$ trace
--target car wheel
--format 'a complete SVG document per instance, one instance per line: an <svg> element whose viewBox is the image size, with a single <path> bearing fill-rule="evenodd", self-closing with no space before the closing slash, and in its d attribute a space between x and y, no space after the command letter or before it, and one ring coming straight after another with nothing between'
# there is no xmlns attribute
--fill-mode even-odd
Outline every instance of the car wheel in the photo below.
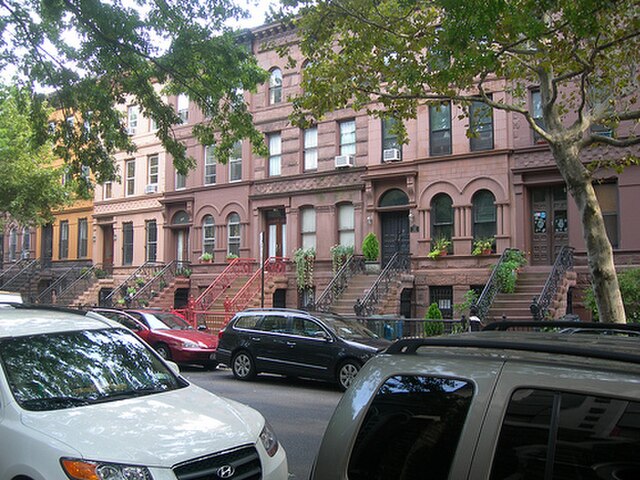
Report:
<svg viewBox="0 0 640 480"><path fill-rule="evenodd" d="M352 360L347 360L341 364L338 370L337 374L337 378L338 384L341 390L346 390L351 384L355 378L359 371L361 367L358 363Z"/></svg>
<svg viewBox="0 0 640 480"><path fill-rule="evenodd" d="M164 359L167 360L171 360L171 353L169 347L165 344L157 344L155 347L156 352Z"/></svg>
<svg viewBox="0 0 640 480"><path fill-rule="evenodd" d="M232 370L235 378L242 380L249 380L256 376L256 372L254 362L250 354L245 351L241 351L235 355L232 361Z"/></svg>

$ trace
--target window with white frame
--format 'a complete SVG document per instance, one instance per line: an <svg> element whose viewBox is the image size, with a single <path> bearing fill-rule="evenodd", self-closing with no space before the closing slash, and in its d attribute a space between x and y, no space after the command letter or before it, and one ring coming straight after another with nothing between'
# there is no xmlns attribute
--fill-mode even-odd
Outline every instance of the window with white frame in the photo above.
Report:
<svg viewBox="0 0 640 480"><path fill-rule="evenodd" d="M125 182L125 195L128 196L134 195L135 191L135 163L136 163L134 159L125 161L125 171L126 175Z"/></svg>
<svg viewBox="0 0 640 480"><path fill-rule="evenodd" d="M59 252L59 259L62 260L67 259L69 254L69 222L66 220L60 222Z"/></svg>
<svg viewBox="0 0 640 480"><path fill-rule="evenodd" d="M356 123L353 119L351 120L343 121L339 123L340 139L340 155L356 155Z"/></svg>
<svg viewBox="0 0 640 480"><path fill-rule="evenodd" d="M128 106L127 115L127 131L129 135L135 135L137 131L138 124L139 110L139 106L135 105Z"/></svg>
<svg viewBox="0 0 640 480"><path fill-rule="evenodd" d="M103 185L103 200L111 199L113 194L112 189L112 183L110 180L109 182L105 182Z"/></svg>
<svg viewBox="0 0 640 480"><path fill-rule="evenodd" d="M303 137L304 165L304 170L317 170L318 164L318 132L316 126L304 130Z"/></svg>
<svg viewBox="0 0 640 480"><path fill-rule="evenodd" d="M269 176L281 176L281 137L280 133L273 133L268 136L269 144Z"/></svg>
<svg viewBox="0 0 640 480"><path fill-rule="evenodd" d="M241 233L240 228L240 218L237 213L233 213L229 215L227 223L227 254L230 255L240 256Z"/></svg>
<svg viewBox="0 0 640 480"><path fill-rule="evenodd" d="M355 212L353 204L343 204L338 207L338 243L343 246L350 247L355 247Z"/></svg>
<svg viewBox="0 0 640 480"><path fill-rule="evenodd" d="M80 218L78 221L78 228L77 251L77 258L83 258L87 257L88 253L88 222L87 218Z"/></svg>
<svg viewBox="0 0 640 480"><path fill-rule="evenodd" d="M279 103L282 101L282 73L280 69L274 68L271 72L269 83L269 104L271 105Z"/></svg>
<svg viewBox="0 0 640 480"><path fill-rule="evenodd" d="M177 100L177 112L183 124L188 122L189 114L189 96L185 94L179 94Z"/></svg>
<svg viewBox="0 0 640 480"><path fill-rule="evenodd" d="M204 148L204 185L211 185L216 183L216 164L214 156L214 145L205 145Z"/></svg>
<svg viewBox="0 0 640 480"><path fill-rule="evenodd" d="M539 89L531 90L531 114L536 124L540 127L544 129L545 127L543 115L542 100L541 93ZM533 135L534 142L538 142L542 141L542 137L534 130Z"/></svg>
<svg viewBox="0 0 640 480"><path fill-rule="evenodd" d="M186 187L186 182L187 176L178 172L176 172L175 184L175 188L176 190L185 189Z"/></svg>
<svg viewBox="0 0 640 480"><path fill-rule="evenodd" d="M149 220L145 222L146 243L145 247L146 253L146 261L151 262L155 262L157 259L157 249L158 243L157 224L156 220Z"/></svg>
<svg viewBox="0 0 640 480"><path fill-rule="evenodd" d="M28 227L24 227L22 231L22 258L29 258L30 252L31 240L31 236L30 231Z"/></svg>
<svg viewBox="0 0 640 480"><path fill-rule="evenodd" d="M429 117L430 133L429 140L431 156L444 155L452 154L451 116L451 106L450 102L443 102L435 105L430 105L429 110Z"/></svg>
<svg viewBox="0 0 640 480"><path fill-rule="evenodd" d="M301 208L300 214L301 220L301 247L304 249L316 248L316 213L314 207Z"/></svg>
<svg viewBox="0 0 640 480"><path fill-rule="evenodd" d="M214 219L212 215L207 215L203 218L202 225L202 245L203 243L202 252L207 253L214 254L215 244L215 224Z"/></svg>
<svg viewBox="0 0 640 480"><path fill-rule="evenodd" d="M159 177L159 158L157 154L148 157L148 174L147 183L151 185L157 185Z"/></svg>
<svg viewBox="0 0 640 480"><path fill-rule="evenodd" d="M231 182L240 181L242 178L242 143L239 141L234 144L229 160L229 181Z"/></svg>
<svg viewBox="0 0 640 480"><path fill-rule="evenodd" d="M9 237L9 261L13 261L17 260L18 236L17 230L15 227L10 230Z"/></svg>

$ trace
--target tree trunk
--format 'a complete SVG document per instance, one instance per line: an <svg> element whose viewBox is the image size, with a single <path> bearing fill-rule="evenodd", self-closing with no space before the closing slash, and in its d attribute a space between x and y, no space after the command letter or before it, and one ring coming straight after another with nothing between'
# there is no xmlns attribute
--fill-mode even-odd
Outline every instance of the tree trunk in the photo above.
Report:
<svg viewBox="0 0 640 480"><path fill-rule="evenodd" d="M592 183L592 176L580 161L579 150L576 145L567 141L550 145L555 159L568 187L570 193L576 203L581 218L590 272L600 321L606 323L626 323L626 318L615 267L612 248L607 235L601 210Z"/></svg>

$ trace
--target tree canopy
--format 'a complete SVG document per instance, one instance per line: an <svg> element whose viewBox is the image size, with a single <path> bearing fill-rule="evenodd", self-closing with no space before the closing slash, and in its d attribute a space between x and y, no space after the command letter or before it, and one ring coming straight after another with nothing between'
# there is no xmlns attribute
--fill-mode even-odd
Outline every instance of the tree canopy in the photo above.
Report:
<svg viewBox="0 0 640 480"><path fill-rule="evenodd" d="M194 133L203 144L216 144L216 158L225 162L236 140L249 137L259 149L263 140L255 129L243 98L243 91L252 89L267 78L240 35L226 27L224 23L243 14L231 0L138 0L134 2L91 0L0 0L0 67L5 75L14 74L18 84L45 93L35 96L31 104L34 136L41 143L52 140L56 146L55 153L67 163L72 176L81 176L84 167L89 167L96 181L101 182L117 178L112 156L119 151L132 152L135 148L128 134L122 112L127 104L138 104L141 114L154 120L158 126L157 135L180 173L186 173L194 161L187 157L185 145L175 137L174 127L181 122L176 111L163 100L162 95L184 93L207 115L208 120L194 128ZM52 129L46 113L46 104L63 113ZM65 121L70 115L82 120L73 124ZM164 89L159 92L155 85L161 85Z"/></svg>
<svg viewBox="0 0 640 480"><path fill-rule="evenodd" d="M8 87L0 87L0 199L3 213L8 214L15 220L24 225L29 224L37 220L47 221L51 219L52 210L63 205L72 198L71 184L62 184L63 168L56 168L51 143L40 144L36 140L28 113L30 109L31 95L29 91ZM8 219L2 218L0 225Z"/></svg>
<svg viewBox="0 0 640 480"><path fill-rule="evenodd" d="M283 0L283 20L293 19L299 30L302 51L307 61L302 86L305 92L294 100L294 120L300 124L320 119L326 112L347 107L364 109L375 115L391 115L399 119L414 118L420 104L451 99L467 109L471 101L481 101L492 107L521 115L540 138L546 141L580 213L590 267L601 320L624 322L624 313L618 287L612 252L592 184L597 170L613 168L617 171L637 161L634 150L626 150L640 142L635 130L640 114L638 98L640 47L640 3L636 0L376 0ZM581 161L580 152L594 144L625 148L617 153L607 153L588 165ZM533 86L540 90L541 112L534 112L528 99Z"/></svg>

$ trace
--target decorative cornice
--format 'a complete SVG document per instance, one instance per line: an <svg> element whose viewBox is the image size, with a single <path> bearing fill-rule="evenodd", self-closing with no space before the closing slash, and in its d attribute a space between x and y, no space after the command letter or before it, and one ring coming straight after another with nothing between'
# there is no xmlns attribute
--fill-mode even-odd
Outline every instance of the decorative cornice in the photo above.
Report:
<svg viewBox="0 0 640 480"><path fill-rule="evenodd" d="M350 190L364 190L364 184L362 178L362 174L366 169L363 167L357 167L346 170L338 170L334 171L283 177L276 180L274 179L261 180L254 183L252 192L249 197L253 200L277 196L288 195L303 195L311 193L321 193Z"/></svg>

